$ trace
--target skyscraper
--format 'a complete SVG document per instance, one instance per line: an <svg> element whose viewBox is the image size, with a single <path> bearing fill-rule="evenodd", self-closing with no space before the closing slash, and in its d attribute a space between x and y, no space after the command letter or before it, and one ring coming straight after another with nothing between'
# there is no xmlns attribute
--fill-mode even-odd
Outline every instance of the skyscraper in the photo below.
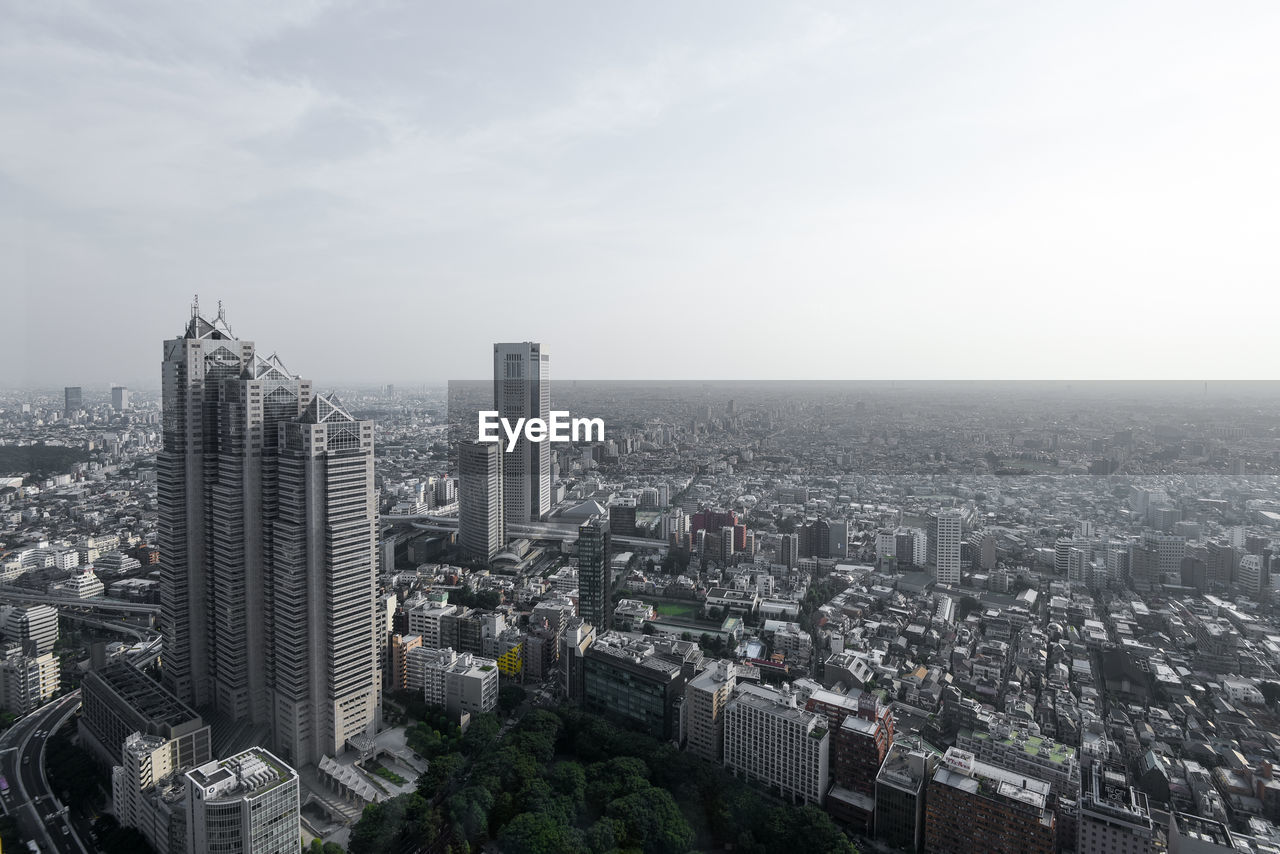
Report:
<svg viewBox="0 0 1280 854"><path fill-rule="evenodd" d="M122 412L129 409L129 392L127 387L119 386L115 386L111 389L113 409L118 412Z"/></svg>
<svg viewBox="0 0 1280 854"><path fill-rule="evenodd" d="M537 342L499 343L494 345L494 409L512 425L521 418L548 418L550 407L549 356ZM513 450L502 453L503 469L504 512L508 527L544 519L551 508L551 461L550 448L547 442L530 442L521 434Z"/></svg>
<svg viewBox="0 0 1280 854"><path fill-rule="evenodd" d="M958 586L961 580L960 556L962 518L960 511L952 509L944 509L933 515L930 523L931 531L930 542L936 542L936 567L935 576L938 584L953 586Z"/></svg>
<svg viewBox="0 0 1280 854"><path fill-rule="evenodd" d="M601 633L612 625L612 608L610 582L609 547L610 538L607 518L603 514L592 517L580 526L577 544L578 549L579 593L579 615Z"/></svg>
<svg viewBox="0 0 1280 854"><path fill-rule="evenodd" d="M468 441L458 443L459 487L458 495L459 511L459 547L465 557L488 561L505 546L505 521L503 511L502 447L499 443Z"/></svg>
<svg viewBox="0 0 1280 854"><path fill-rule="evenodd" d="M75 412L82 408L82 387L64 387L64 417L68 417Z"/></svg>
<svg viewBox="0 0 1280 854"><path fill-rule="evenodd" d="M210 322L194 308L184 336L164 343L162 449L157 455L165 684L183 701L226 719L249 722L272 731L275 750L301 766L342 751L349 736L374 729L379 695L375 626L377 513L373 480L372 422L354 420L333 398L314 397L311 382L290 373L277 356L256 356L252 342L236 340L221 312Z"/></svg>

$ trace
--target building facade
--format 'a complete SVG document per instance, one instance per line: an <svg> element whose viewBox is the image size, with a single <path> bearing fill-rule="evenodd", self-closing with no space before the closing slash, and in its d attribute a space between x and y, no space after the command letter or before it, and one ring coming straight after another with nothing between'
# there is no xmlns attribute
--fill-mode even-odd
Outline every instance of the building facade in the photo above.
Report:
<svg viewBox="0 0 1280 854"><path fill-rule="evenodd" d="M547 421L551 405L550 396L549 356L537 342L499 343L494 345L494 409L513 425L520 419L540 418ZM503 506L507 527L543 520L551 510L551 455L549 442L529 442L522 433L512 451L502 453L503 478Z"/></svg>
<svg viewBox="0 0 1280 854"><path fill-rule="evenodd" d="M724 740L724 767L745 778L778 791L781 796L795 803L822 805L828 787L829 737L826 718L798 707L796 697L787 684L782 690L748 684L738 687L725 709Z"/></svg>

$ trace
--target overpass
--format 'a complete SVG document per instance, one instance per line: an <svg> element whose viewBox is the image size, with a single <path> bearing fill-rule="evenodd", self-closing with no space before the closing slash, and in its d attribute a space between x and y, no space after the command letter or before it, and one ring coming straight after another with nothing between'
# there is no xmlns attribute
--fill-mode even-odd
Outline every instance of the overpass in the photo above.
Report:
<svg viewBox="0 0 1280 854"><path fill-rule="evenodd" d="M158 604L134 603L100 597L85 598L58 596L35 592L29 589L9 586L0 586L0 601L26 602L53 605L61 607L88 609L99 611L112 611L126 614L155 616L161 612Z"/></svg>
<svg viewBox="0 0 1280 854"><path fill-rule="evenodd" d="M508 537L527 537L534 539L566 541L571 540L577 541L578 527L575 523L539 523L508 526ZM407 523L419 530L436 533L455 533L458 528L457 516L444 516L436 514L421 514L419 515L385 515L381 517L384 521ZM614 544L636 548L649 548L665 552L668 548L668 543L664 540L640 537L611 536L611 540Z"/></svg>

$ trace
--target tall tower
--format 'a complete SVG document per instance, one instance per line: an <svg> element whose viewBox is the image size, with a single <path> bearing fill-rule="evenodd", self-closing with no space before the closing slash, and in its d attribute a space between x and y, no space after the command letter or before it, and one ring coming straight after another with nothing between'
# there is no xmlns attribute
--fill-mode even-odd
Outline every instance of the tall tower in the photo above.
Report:
<svg viewBox="0 0 1280 854"><path fill-rule="evenodd" d="M228 720L250 723L272 731L275 749L302 766L344 749L347 735L374 730L379 699L375 625L377 508L373 480L372 422L357 422L331 398L315 398L311 383L289 372L277 356L256 356L253 343L234 338L221 311L209 322L194 308L184 336L164 343L162 449L157 456L164 682L181 700Z"/></svg>
<svg viewBox="0 0 1280 854"><path fill-rule="evenodd" d="M506 545L505 520L503 510L503 452L501 443L468 441L458 443L459 486L458 491L459 513L459 547L467 558L488 561Z"/></svg>
<svg viewBox="0 0 1280 854"><path fill-rule="evenodd" d="M64 416L69 418L74 413L82 408L82 387L64 387Z"/></svg>
<svg viewBox="0 0 1280 854"><path fill-rule="evenodd" d="M269 583L272 593L270 661L274 679L274 741L277 750L298 766L317 763L322 756L342 753L349 738L374 732L379 715L381 685L376 613L378 512L374 482L373 422L355 420L333 396L315 396L301 418L283 425L279 439L278 517L273 527L273 558Z"/></svg>
<svg viewBox="0 0 1280 854"><path fill-rule="evenodd" d="M602 633L612 626L612 609L610 581L609 548L610 537L607 517L597 514L580 525L577 543L579 580L579 616Z"/></svg>
<svg viewBox="0 0 1280 854"><path fill-rule="evenodd" d="M958 586L961 580L960 559L962 516L958 510L945 509L936 513L931 520L931 526L936 532L930 541L936 541L936 581L940 585Z"/></svg>
<svg viewBox="0 0 1280 854"><path fill-rule="evenodd" d="M494 409L512 424L521 418L549 418L550 403L549 356L537 342L499 343L494 345ZM507 526L520 525L546 518L551 504L551 460L549 444L545 442L530 442L521 434L513 450L503 453L503 503Z"/></svg>

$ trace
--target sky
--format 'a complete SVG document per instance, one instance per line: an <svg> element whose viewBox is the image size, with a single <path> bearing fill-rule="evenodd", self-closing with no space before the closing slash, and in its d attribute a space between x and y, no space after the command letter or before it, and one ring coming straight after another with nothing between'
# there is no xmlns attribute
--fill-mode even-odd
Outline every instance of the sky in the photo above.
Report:
<svg viewBox="0 0 1280 854"><path fill-rule="evenodd" d="M181 334L194 294L208 314L222 301L232 330L319 384L433 381L489 374L493 341L538 340L552 355L552 377L592 379L1268 379L1274 376L1273 324L1280 304L1280 50L1280 3L1147 2L687 3L554 2L73 2L18 0L0 5L0 387L125 384L157 387L163 340Z"/></svg>

